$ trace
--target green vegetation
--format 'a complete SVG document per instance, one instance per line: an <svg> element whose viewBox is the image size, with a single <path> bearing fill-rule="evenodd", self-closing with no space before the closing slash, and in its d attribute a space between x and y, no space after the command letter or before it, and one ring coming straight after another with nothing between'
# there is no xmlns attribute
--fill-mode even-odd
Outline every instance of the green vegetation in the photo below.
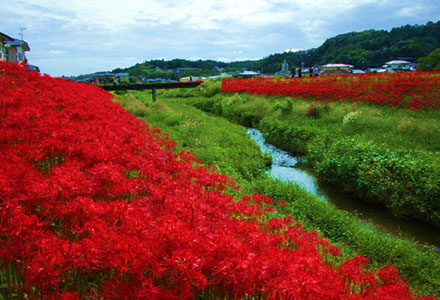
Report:
<svg viewBox="0 0 440 300"><path fill-rule="evenodd" d="M156 60L158 59L135 64L136 65L126 68L118 68L113 70L112 72L126 72L134 76L143 76L147 78L167 78L176 79L187 76L206 76L219 75L220 73L217 68L222 68L224 72L233 72L243 68L247 68L256 61L247 61L226 63L210 60L202 60L192 61L183 59L163 60Z"/></svg>
<svg viewBox="0 0 440 300"><path fill-rule="evenodd" d="M373 106L365 104L335 103L317 105L311 101L293 99L284 97L251 96L247 94L226 94L205 99L193 100L194 106L211 113L222 116L238 124L255 127L261 130L268 142L294 154L306 159L321 181L347 192L351 192L366 201L385 206L396 216L404 218L416 218L440 227L440 186L438 180L440 176L440 160L438 156L440 132L440 125L437 121L438 111L422 111L416 112L394 108Z"/></svg>
<svg viewBox="0 0 440 300"><path fill-rule="evenodd" d="M112 72L127 72L131 75L141 75L150 78L157 78L153 71L157 68L163 70L180 69L178 74L168 74L168 78L191 76L207 76L220 74L216 68L222 68L226 71L245 69L259 70L263 73L274 73L281 70L281 65L285 59L291 67L304 65L309 66L321 65L332 62L338 62L351 64L358 68L365 69L369 67L379 67L389 60L401 58L415 62L420 58L425 57L440 46L440 21L435 22L429 22L425 25L408 25L394 28L390 31L382 30L368 30L361 32L352 32L339 35L328 39L320 46L316 48L294 52L275 53L259 60L252 60L226 63L210 60L202 60L192 61L183 59L163 60L152 60L137 64L128 68L117 68Z"/></svg>
<svg viewBox="0 0 440 300"><path fill-rule="evenodd" d="M309 113L311 102L285 98L270 98L236 94L216 94L220 83L205 83L197 88L185 90L165 90L158 92L158 102L151 102L151 92L132 91L118 94L119 102L129 111L166 132L178 143L176 150L186 149L192 152L205 163L214 165L221 172L234 177L244 193L265 193L275 200L286 200L287 206L276 205L278 216L289 215L302 223L307 230L315 230L343 250L344 258L360 253L369 257L373 268L390 264L398 268L401 275L407 278L410 286L422 295L431 294L440 298L440 256L428 245L420 245L374 231L354 216L340 210L301 189L297 185L285 183L269 178L265 173L271 158L262 154L247 135L244 128L212 115L217 114L244 125L258 127L265 132L266 139L275 144L276 140L291 152L303 154L319 162L318 149L326 149L325 153L336 152L338 143L358 140L356 147L375 145L374 152L387 148L402 152L408 147L415 147L417 153L428 155L438 150L436 143L440 134L438 125L432 122L436 116L435 112L413 112L368 106L344 104L314 105L316 113ZM204 113L194 107L201 108L211 114ZM299 137L303 143L292 142ZM413 133L420 133L415 138ZM351 153L347 149L342 152Z"/></svg>
<svg viewBox="0 0 440 300"><path fill-rule="evenodd" d="M416 67L420 70L426 71L433 70L440 70L440 48L437 48L428 55L428 56L420 58L419 60L420 64Z"/></svg>
<svg viewBox="0 0 440 300"><path fill-rule="evenodd" d="M380 30L369 30L361 32L352 32L343 34L327 39L322 45L317 48L291 53L287 52L280 54L274 54L257 62L255 68L268 73L276 72L280 70L280 64L285 60L292 66L299 66L303 63L307 66L321 65L331 62L339 62L351 64L358 68L364 69L370 67L379 67L388 61L393 59L402 58L412 61L417 61L418 58L426 56L435 49L440 47L440 21L435 23L429 22L425 25L405 26L394 28L390 31Z"/></svg>
<svg viewBox="0 0 440 300"><path fill-rule="evenodd" d="M211 117L188 105L182 105L182 98L169 98L163 99L163 93L156 103L151 102L149 92L131 91L122 95L117 95L123 100L122 104L128 111L144 119L150 124L158 127L163 131L169 134L171 139L177 142L176 151L184 150L196 153L197 158L210 165L214 165L219 172L236 178L237 182L251 181L265 171L271 162L270 156L263 155L256 145L247 136L245 128L235 125L220 117ZM171 90L167 93L174 94L177 90ZM192 89L183 90L183 92L192 90Z"/></svg>

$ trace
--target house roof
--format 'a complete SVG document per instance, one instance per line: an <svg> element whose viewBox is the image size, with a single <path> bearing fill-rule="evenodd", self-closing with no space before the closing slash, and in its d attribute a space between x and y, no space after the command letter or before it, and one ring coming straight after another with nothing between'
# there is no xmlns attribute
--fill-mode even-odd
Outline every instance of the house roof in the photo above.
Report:
<svg viewBox="0 0 440 300"><path fill-rule="evenodd" d="M99 72L92 74L89 76L93 77L108 76L113 76L113 74L109 72Z"/></svg>
<svg viewBox="0 0 440 300"><path fill-rule="evenodd" d="M340 63L329 63L321 66L322 67L333 67L331 68L340 67L346 67L353 68L353 65L346 64Z"/></svg>
<svg viewBox="0 0 440 300"><path fill-rule="evenodd" d="M13 40L7 40L3 43L5 43L5 45L9 45L14 47L21 46L24 48L24 51L28 51L30 50L29 46L26 41L15 39L11 39Z"/></svg>
<svg viewBox="0 0 440 300"><path fill-rule="evenodd" d="M388 65L395 64L411 64L411 62L403 60L393 60L385 63Z"/></svg>
<svg viewBox="0 0 440 300"><path fill-rule="evenodd" d="M110 75L121 77L125 77L129 76L129 73L111 73Z"/></svg>
<svg viewBox="0 0 440 300"><path fill-rule="evenodd" d="M3 40L13 40L13 38L1 32L0 33L0 38L3 38Z"/></svg>
<svg viewBox="0 0 440 300"><path fill-rule="evenodd" d="M38 71L38 72L40 71L38 66L32 65L28 65L27 68L29 71Z"/></svg>
<svg viewBox="0 0 440 300"><path fill-rule="evenodd" d="M253 71L245 71L241 73L239 74L241 75L257 75L260 73Z"/></svg>

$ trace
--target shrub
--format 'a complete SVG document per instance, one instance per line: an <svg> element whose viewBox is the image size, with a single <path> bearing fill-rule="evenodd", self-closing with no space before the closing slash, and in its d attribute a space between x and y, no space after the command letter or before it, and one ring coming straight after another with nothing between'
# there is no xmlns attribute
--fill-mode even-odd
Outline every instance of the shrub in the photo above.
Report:
<svg viewBox="0 0 440 300"><path fill-rule="evenodd" d="M312 103L307 109L305 115L310 118L319 118L320 116L320 112L317 107L315 103Z"/></svg>
<svg viewBox="0 0 440 300"><path fill-rule="evenodd" d="M308 158L322 181L340 188L353 191L362 199L388 207L396 216L419 219L440 227L440 205L437 200L440 196L440 187L436 182L440 175L440 163L438 159L433 160L431 155L422 151L394 151L378 146L373 143L351 138L342 138L335 140L327 140L325 144L321 140L310 143L308 149Z"/></svg>
<svg viewBox="0 0 440 300"><path fill-rule="evenodd" d="M361 111L352 111L354 112L349 112L348 114L344 116L342 123L347 126L356 124L359 117L361 113Z"/></svg>
<svg viewBox="0 0 440 300"><path fill-rule="evenodd" d="M317 136L316 132L307 127L300 127L285 121L280 121L276 119L266 118L259 123L258 128L262 131L265 138L268 143L275 145L295 155L305 155L307 152L307 145L313 138Z"/></svg>

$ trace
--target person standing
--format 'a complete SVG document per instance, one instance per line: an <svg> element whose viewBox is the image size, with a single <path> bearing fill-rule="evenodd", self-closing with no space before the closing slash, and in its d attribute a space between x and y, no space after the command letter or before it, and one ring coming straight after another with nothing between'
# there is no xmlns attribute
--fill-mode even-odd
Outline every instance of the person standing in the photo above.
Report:
<svg viewBox="0 0 440 300"><path fill-rule="evenodd" d="M302 70L300 66L298 69L298 77L301 78L302 76Z"/></svg>
<svg viewBox="0 0 440 300"><path fill-rule="evenodd" d="M291 71L291 77L295 77L296 72L296 68L294 66Z"/></svg>
<svg viewBox="0 0 440 300"><path fill-rule="evenodd" d="M316 67L312 70L314 71L314 75L315 77L319 76L319 69L320 68Z"/></svg>

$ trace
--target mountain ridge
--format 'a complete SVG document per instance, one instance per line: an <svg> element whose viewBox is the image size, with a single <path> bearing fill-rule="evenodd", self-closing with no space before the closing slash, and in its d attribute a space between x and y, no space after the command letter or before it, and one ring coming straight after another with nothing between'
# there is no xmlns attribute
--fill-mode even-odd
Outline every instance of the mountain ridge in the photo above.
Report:
<svg viewBox="0 0 440 300"><path fill-rule="evenodd" d="M387 61L394 59L404 59L415 62L440 47L440 21L434 22L430 21L423 25L406 25L386 30L371 29L359 32L350 32L337 35L328 39L319 47L293 52L275 53L261 59L244 61L224 62L212 60L200 60L194 61L183 59L161 60L151 60L138 63L131 67L114 69L113 72L127 72L131 75L144 75L149 72L154 72L158 69L163 70L169 70L182 69L182 75L216 75L218 67L230 70L250 69L259 71L263 73L274 73L280 70L284 60L292 67L321 65L332 62L338 62L350 64L356 68L365 69L371 67L379 67ZM199 70L191 70L192 67Z"/></svg>

